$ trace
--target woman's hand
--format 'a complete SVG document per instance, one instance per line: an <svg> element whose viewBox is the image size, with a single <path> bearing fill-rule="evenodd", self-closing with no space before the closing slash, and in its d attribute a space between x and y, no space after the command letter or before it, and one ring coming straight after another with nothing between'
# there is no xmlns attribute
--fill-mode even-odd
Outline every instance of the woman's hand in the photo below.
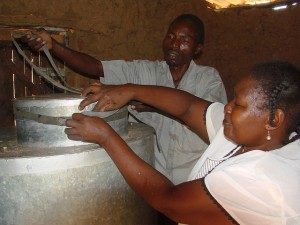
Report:
<svg viewBox="0 0 300 225"><path fill-rule="evenodd" d="M103 120L98 117L92 116L87 116L79 113L75 113L72 115L72 119L67 120L65 125L69 127L65 129L65 133L66 133L69 139L77 141L96 143L102 146L105 144L105 141L110 139L115 133L115 131L111 128L112 127Z"/></svg>
<svg viewBox="0 0 300 225"><path fill-rule="evenodd" d="M84 89L82 93L82 96L87 97L79 104L79 109L82 110L88 105L92 103L97 102L97 103L94 107L93 111L100 111L100 112L113 110L118 109L120 108L126 104L132 99L133 95L132 91L130 89L130 84L120 85L105 85L101 83L95 83L90 86Z"/></svg>

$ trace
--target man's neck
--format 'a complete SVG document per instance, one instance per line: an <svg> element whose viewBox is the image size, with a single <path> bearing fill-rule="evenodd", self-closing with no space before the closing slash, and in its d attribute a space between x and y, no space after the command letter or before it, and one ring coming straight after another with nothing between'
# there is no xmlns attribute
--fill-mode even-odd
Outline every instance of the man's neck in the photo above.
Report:
<svg viewBox="0 0 300 225"><path fill-rule="evenodd" d="M180 66L169 66L170 72L172 76L175 87L177 88L177 87L181 80L184 75L188 69L189 67L189 65L184 65Z"/></svg>

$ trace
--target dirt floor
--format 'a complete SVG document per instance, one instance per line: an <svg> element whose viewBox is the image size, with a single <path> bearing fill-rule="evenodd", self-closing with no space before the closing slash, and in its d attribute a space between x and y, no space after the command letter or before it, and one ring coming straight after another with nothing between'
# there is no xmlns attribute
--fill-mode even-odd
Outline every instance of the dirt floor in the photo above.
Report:
<svg viewBox="0 0 300 225"><path fill-rule="evenodd" d="M135 59L143 59L158 60L162 59L161 43L169 23L176 16L183 13L192 13L198 15L205 22L206 34L204 53L197 63L212 66L218 69L225 84L229 98L232 98L232 87L245 70L255 63L270 60L288 60L300 66L300 6L290 6L287 10L275 11L269 8L245 9L234 9L218 12L207 8L205 1L191 0L182 1L166 0L142 0L138 1L132 0L92 0L62 1L58 0L46 1L33 0L28 2L23 0L0 1L0 26L5 27L21 27L44 26L70 28L69 37L69 43L70 47L84 52L103 60L122 59L130 60ZM92 81L79 75L70 76L72 85L85 86Z"/></svg>

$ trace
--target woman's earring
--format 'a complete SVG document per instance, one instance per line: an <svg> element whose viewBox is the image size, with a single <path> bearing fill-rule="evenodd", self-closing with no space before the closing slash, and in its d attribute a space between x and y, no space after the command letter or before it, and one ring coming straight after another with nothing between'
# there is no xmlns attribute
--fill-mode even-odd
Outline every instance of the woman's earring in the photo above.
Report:
<svg viewBox="0 0 300 225"><path fill-rule="evenodd" d="M265 125L265 127L267 131L267 133L266 140L269 141L271 140L270 130L269 129L269 125Z"/></svg>
<svg viewBox="0 0 300 225"><path fill-rule="evenodd" d="M271 139L270 131L268 129L267 132L266 140L270 141Z"/></svg>

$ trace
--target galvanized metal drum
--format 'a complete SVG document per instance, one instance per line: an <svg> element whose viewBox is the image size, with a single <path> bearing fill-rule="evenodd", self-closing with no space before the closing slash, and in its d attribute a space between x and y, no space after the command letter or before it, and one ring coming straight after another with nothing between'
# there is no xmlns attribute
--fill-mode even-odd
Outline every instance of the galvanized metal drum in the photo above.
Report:
<svg viewBox="0 0 300 225"><path fill-rule="evenodd" d="M71 117L73 113L79 112L78 106L82 99L79 95L61 94L17 98L13 103L16 122L16 127L0 129L0 225L93 225L156 225L156 212L130 188L105 150L97 145L78 141L70 141L64 132L66 119ZM110 112L92 112L93 104L85 109L82 113L99 117L107 121L126 142L138 156L151 165L154 165L154 133L152 128L140 124L128 125L128 112L126 107ZM51 55L44 49L46 56ZM43 73L37 72L44 78ZM24 57L30 65L32 63ZM20 53L18 45L15 45Z"/></svg>
<svg viewBox="0 0 300 225"><path fill-rule="evenodd" d="M93 225L156 225L156 212L130 188L105 150L96 145L87 145L41 149L18 145L15 128L0 129L0 225L7 225ZM153 129L141 124L128 125L128 133L122 137L138 156L151 165L154 161L154 134ZM140 173L135 176L142 176Z"/></svg>
<svg viewBox="0 0 300 225"><path fill-rule="evenodd" d="M73 146L86 145L90 143L76 141L72 141L68 139L64 132L66 119L71 117L74 112L82 112L83 114L97 116L107 121L116 131L119 135L123 136L127 134L128 118L128 111L126 106L120 109L108 112L94 112L92 111L94 104L88 106L83 111L79 111L78 106L83 99L84 98L78 95L62 94L51 94L53 95L48 95L29 97L18 98L13 101L17 132L17 137L19 144L35 147L44 148L62 147Z"/></svg>
<svg viewBox="0 0 300 225"><path fill-rule="evenodd" d="M152 225L156 223L156 212L130 188L105 150L94 144L69 140L64 132L66 118L71 117L74 112L79 112L78 105L83 99L77 95L67 95L62 94L56 95L28 97L16 99L14 103L14 109L17 127L0 129L0 224L29 225L55 225L59 224L70 225L104 224L109 225ZM82 113L100 117L105 120L117 131L138 156L151 165L154 163L154 133L152 128L139 124L129 125L127 107L107 113L92 112L93 105L86 108Z"/></svg>

